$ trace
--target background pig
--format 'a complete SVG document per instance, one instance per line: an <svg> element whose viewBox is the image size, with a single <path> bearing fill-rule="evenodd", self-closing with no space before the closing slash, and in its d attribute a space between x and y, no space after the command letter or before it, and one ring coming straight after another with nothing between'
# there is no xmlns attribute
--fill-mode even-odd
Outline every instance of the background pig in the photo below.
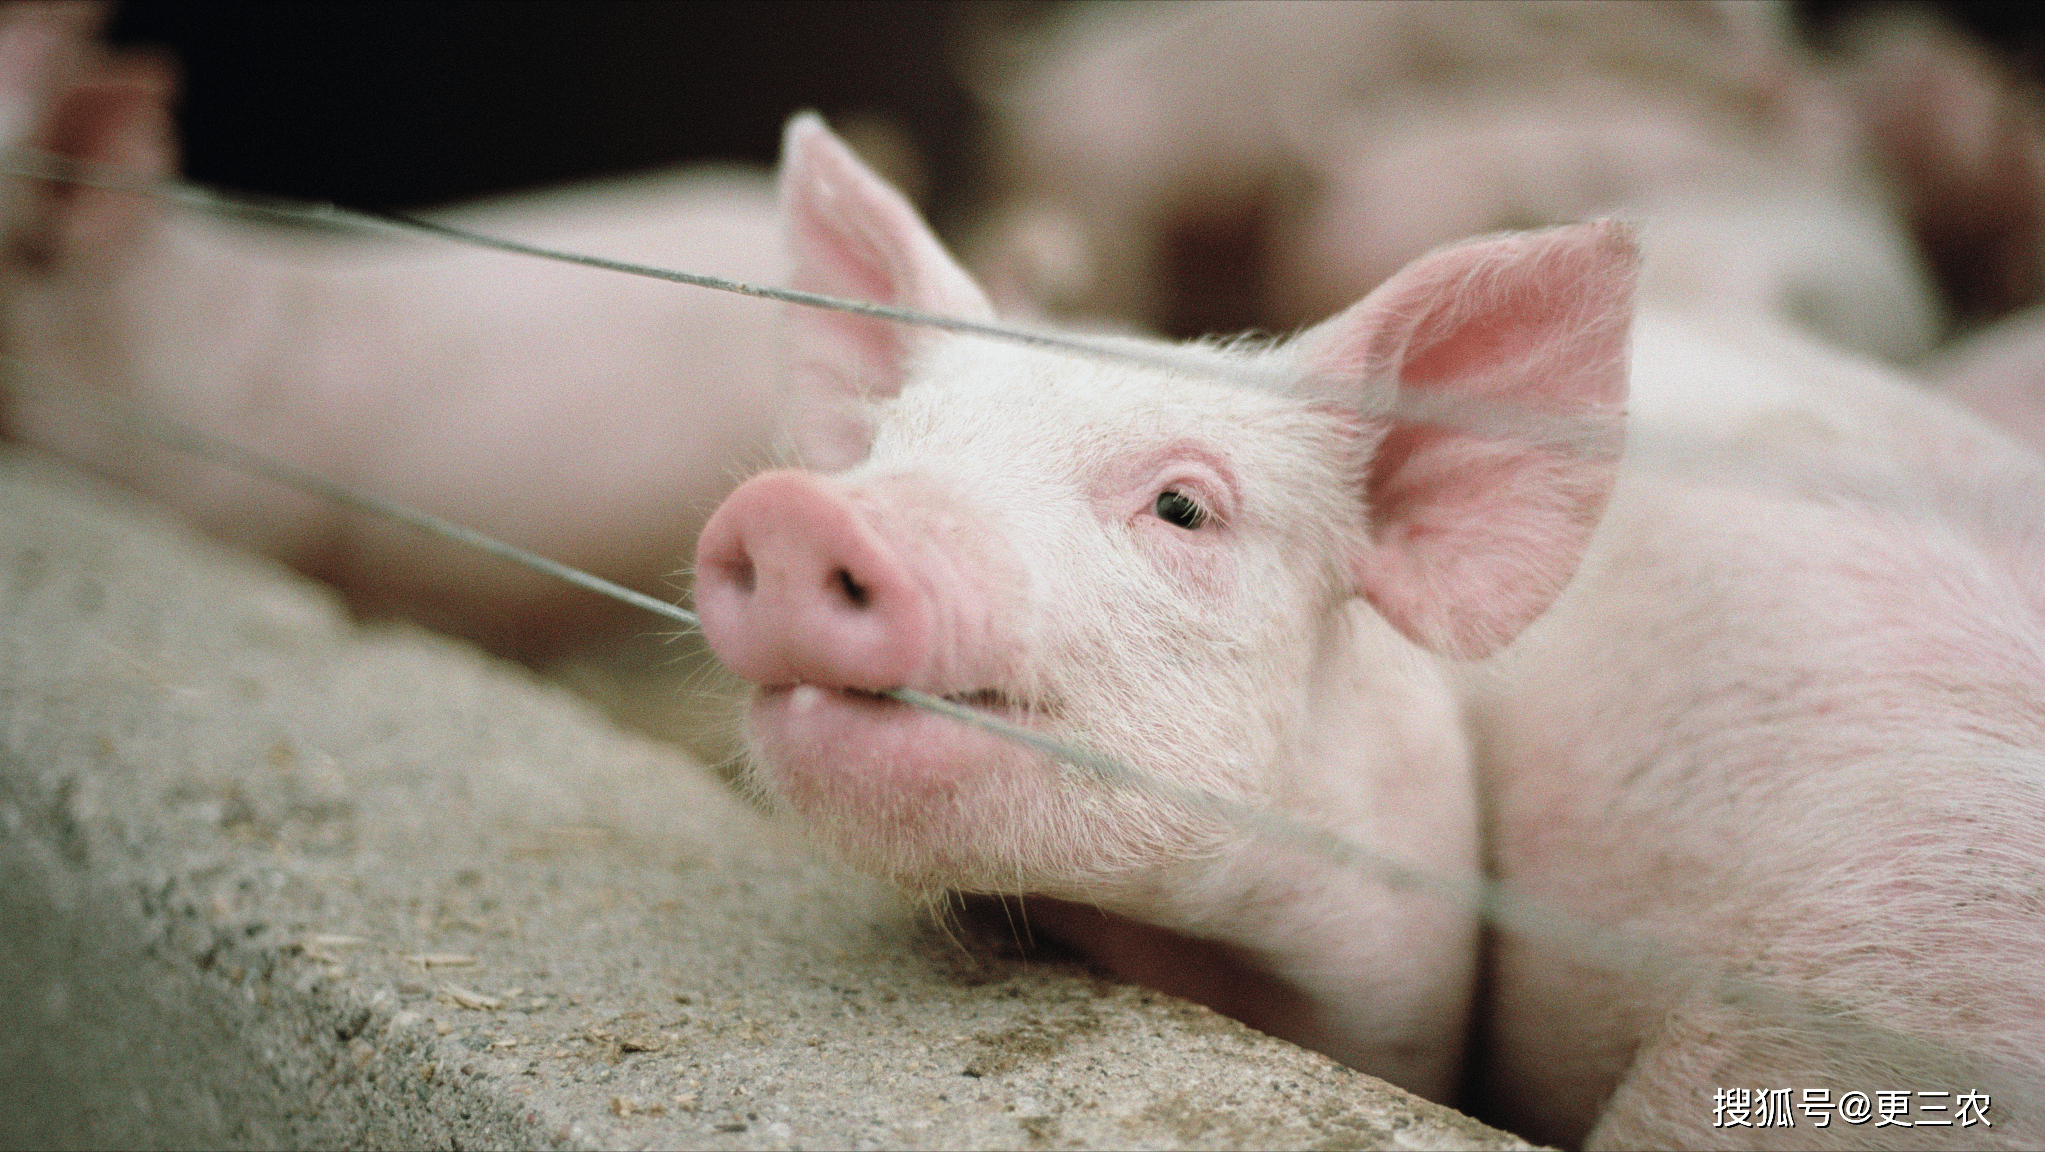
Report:
<svg viewBox="0 0 2045 1152"><path fill-rule="evenodd" d="M1927 380L1954 401L1965 406L2037 450L2045 453L2045 313L2035 309L2007 318L1945 349L1922 367Z"/></svg>
<svg viewBox="0 0 2045 1152"><path fill-rule="evenodd" d="M2045 449L2045 320L2036 306L2045 283L2045 116L2035 82L2014 74L1978 46L1917 10L1890 12L1849 29L1843 53L1853 63L1845 72L1861 119L1961 320L1973 328L1917 366L1929 383L2031 446Z"/></svg>
<svg viewBox="0 0 2045 1152"><path fill-rule="evenodd" d="M1470 242L1425 257L1334 318L1281 345L1190 345L1178 370L1078 359L821 313L790 318L800 448L836 476L777 470L748 481L714 515L698 546L697 599L713 648L760 687L748 719L762 786L852 859L910 886L1053 895L1043 919L1128 975L1186 989L1214 971L1262 974L1230 1004L1256 1023L1438 1096L1457 1084L1465 1008L1476 995L1471 1104L1534 1138L1601 1147L1943 1145L1949 1129L1714 1127L1717 1087L1992 1094L1994 1127L1972 1126L1961 1142L2023 1147L2043 1138L2038 882L2045 869L2045 467L1939 399L1785 328L1750 325L1734 340L1649 312L1628 332L1637 255L1625 229L1596 225ZM798 284L970 316L992 311L907 207L813 122L796 122L783 175ZM1169 781L1321 824L1436 877L1488 869L1550 927L1494 935L1480 980L1471 911L1136 792L1103 790L1015 749L869 694L910 685L1105 750ZM1511 402L1531 433L1467 432L1439 412ZM1282 381L1262 387L1216 381L1229 372Z"/></svg>
<svg viewBox="0 0 2045 1152"><path fill-rule="evenodd" d="M1925 350L1939 331L1939 312L1888 189L1878 180L1852 100L1793 40L1784 6L1757 4L1398 4L1278 3L1076 7L993 82L997 207L976 250L998 296L1048 296L1072 312L1110 316L1180 336L1253 327L1287 332L1338 309L1420 254L1460 236L1615 214L1654 219L1644 291L1650 299L1699 311L1781 316L1848 345L1900 360Z"/></svg>
<svg viewBox="0 0 2045 1152"><path fill-rule="evenodd" d="M2045 283L2045 120L2039 104L2036 39L2009 64L1923 7L1886 6L1836 27L1823 37L1832 72L1874 159L1938 280L1957 322L1965 328L1987 323L2037 302ZM2018 69L2026 63L2034 70L2029 78Z"/></svg>
<svg viewBox="0 0 2045 1152"><path fill-rule="evenodd" d="M1310 6L1080 17L1030 76L1008 87L1010 182L1028 203L1102 215L1087 225L1103 276L1129 275L1187 300L1153 307L1105 282L1099 310L1172 328L1298 325L1335 308L1427 245L1485 228L1571 218L1615 206L1656 213L1650 292L1718 310L1788 312L1844 340L1893 354L1921 347L1932 319L1885 199L1873 194L1854 119L1783 33L1775 9L1550 8L1538 19L1514 8ZM734 462L756 457L769 405L757 307L649 285L609 286L601 273L532 272L534 296L560 282L591 305L579 318L569 306L551 336L517 307L479 307L532 266L511 257L431 257L417 287L396 249L379 288L361 266L373 249L337 260L320 246L268 245L263 261L354 263L352 287L416 314L405 352L380 354L417 379L437 372L425 330L445 328L473 347L502 345L504 368L536 364L615 321L624 332L669 305L682 332L744 332L729 349L692 337L691 365L730 369L746 383L729 395L617 386L617 408L584 409L588 445L618 443L617 456L569 445L543 400L525 429L510 429L525 389L600 389L662 354L594 335L590 380L539 383L499 370L503 391L451 388L442 417L421 416L421 437L438 442L458 405L488 395L505 416L473 425L469 445L436 458L436 478L400 461L342 463L360 479L412 468L406 494L546 549L557 547L627 584L669 592L657 554L671 545L661 514L622 513L620 505L658 506L671 467L692 473L672 501L697 510L725 488ZM508 570L251 485L174 463L145 464L105 444L93 450L146 485L173 488L200 519L338 581L364 605L412 611L500 646L530 650L587 626L608 609ZM671 205L650 185L490 212L498 226L651 260L772 279L764 197L731 184L690 189L676 181ZM1909 172L1947 172L1936 145L1969 135L1952 115L1928 128L1912 93L1926 54L1892 53L1856 90ZM132 211L68 193L28 231L34 253L114 252L137 244ZM514 456L531 440L607 479L556 477L544 502L522 488L526 473L467 469L493 427ZM137 116L169 86L161 68L100 60L99 97L66 99L103 120ZM660 436L701 436L670 459L633 445L660 423L616 415L638 404L681 402L710 419ZM322 450L391 457L397 450L358 418L336 411ZM940 177L959 166L961 118L915 117ZM80 276L19 324L36 326L96 298ZM166 313L152 338L200 356L206 338ZM122 131L71 118L71 151L112 145ZM1951 197L1930 185L1911 201L1912 219L1933 220ZM1959 55L1930 53L1946 89L1968 90ZM168 164L147 131L126 132L137 163ZM369 314L346 309L323 325L334 341ZM1015 263L995 257L995 283L1017 285ZM1104 102L1089 85L1112 82L1132 89ZM910 87L933 94L944 87L923 68ZM1230 67L1187 68L1205 54L1229 59ZM51 224L83 229L51 248ZM234 407L231 381L206 402ZM1131 37L1158 50L1128 60ZM1039 162L1035 125L1055 152ZM177 481L140 475L153 468L186 474ZM492 288L462 285L469 268Z"/></svg>
<svg viewBox="0 0 2045 1152"><path fill-rule="evenodd" d="M8 347L30 382L127 398L253 450L431 511L651 593L673 595L676 561L720 495L762 455L775 408L772 311L750 300L591 270L437 244L315 237L186 212L130 195L11 180L16 220L0 280ZM331 580L369 609L399 609L505 649L528 652L609 623L645 630L638 616L551 580L105 428L62 405L22 392L7 413L7 431L110 473L168 501L208 528ZM768 283L781 277L772 198L764 179L741 171L700 171L636 179L450 213L453 222L531 242ZM167 71L144 60L98 56L79 36L42 38L49 66L13 71L29 142L47 150L148 175L172 172Z"/></svg>

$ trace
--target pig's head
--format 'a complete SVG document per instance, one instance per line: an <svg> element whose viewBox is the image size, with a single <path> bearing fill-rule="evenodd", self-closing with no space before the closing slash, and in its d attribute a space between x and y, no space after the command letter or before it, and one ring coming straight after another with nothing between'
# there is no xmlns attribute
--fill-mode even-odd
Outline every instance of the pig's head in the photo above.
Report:
<svg viewBox="0 0 2045 1152"><path fill-rule="evenodd" d="M1348 311L1280 346L1124 344L1184 361L1184 371L1062 353L808 308L792 312L793 448L802 462L830 473L778 470L749 480L715 514L698 543L696 599L711 646L734 671L760 685L748 719L760 783L855 862L906 885L1109 898L1159 865L1221 852L1236 832L1141 794L1099 787L1003 740L873 694L905 685L1104 751L1157 777L1250 804L1309 805L1290 785L1301 759L1329 739L1318 710L1355 677L1345 661L1410 658L1412 645L1451 657L1480 657L1506 643L1547 606L1571 575L1614 479L1635 249L1627 229L1607 223L1474 242L1426 257ZM876 179L813 117L789 128L781 181L798 287L984 320L993 310L899 195ZM1452 422L1461 402L1514 406L1591 430L1564 443L1473 435ZM1445 417L1424 425L1396 414L1401 396ZM1273 386L1225 382L1229 373L1279 379Z"/></svg>

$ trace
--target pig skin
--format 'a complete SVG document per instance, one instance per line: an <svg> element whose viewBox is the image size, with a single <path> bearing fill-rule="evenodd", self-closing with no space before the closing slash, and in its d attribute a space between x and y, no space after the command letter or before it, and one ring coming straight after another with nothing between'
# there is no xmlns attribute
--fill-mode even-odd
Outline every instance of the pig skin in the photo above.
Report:
<svg viewBox="0 0 2045 1152"><path fill-rule="evenodd" d="M1185 374L831 318L794 324L799 443L842 470L829 478L770 472L714 515L699 546L699 600L712 646L763 684L751 719L760 783L848 858L914 888L1040 893L1226 948L1291 994L1278 1031L1442 1099L1464 1075L1471 1107L1536 1139L1596 1147L1939 1146L1946 1128L1716 1128L1714 1090L1735 1087L1992 1094L1992 1120L1963 1139L2017 1148L2039 1142L2045 1027L2045 471L2037 458L1933 395L1766 318L1641 315L1633 327L1624 463L1600 472L1617 435L1525 448L1385 411L1388 379L1449 402L1512 399L1617 429L1606 364L1623 364L1633 264L1624 230L1592 225L1468 243L1419 260L1351 310L1285 345L1189 347ZM1324 825L1436 877L1484 870L1554 927L1491 931L1481 947L1473 913L1142 794L1098 790L1024 752L865 694L892 677L1090 743L1168 780ZM973 316L991 311L906 208L813 122L795 123L782 176L800 283ZM773 627L726 604L778 586L779 561L745 542L823 514L866 551L808 555L794 595L843 596L837 610L918 616L913 652L868 681L757 655ZM1211 518L1175 527L1149 509L1158 492L1189 492ZM1244 387L1200 376L1245 367L1291 367L1290 387ZM1100 936L1079 942L1111 966L1132 951ZM1463 1013L1477 1021L1464 1069ZM829 648L836 625L802 629ZM862 575L880 554L890 583Z"/></svg>
<svg viewBox="0 0 2045 1152"><path fill-rule="evenodd" d="M435 242L307 236L120 193L8 178L8 242L0 259L0 327L25 385L125 400L282 462L413 506L652 594L676 592L675 572L706 516L742 475L766 461L779 402L774 310L738 296ZM531 658L607 630L643 631L643 616L552 579L300 492L156 446L30 389L0 410L0 429L131 484L220 535L332 581L370 613L399 612ZM467 207L442 220L526 243L764 283L781 280L784 263L771 184L758 172L707 169L645 176ZM169 70L145 58L106 55L90 42L91 5L0 8L0 94L15 106L0 122L16 142L145 178L173 174Z"/></svg>

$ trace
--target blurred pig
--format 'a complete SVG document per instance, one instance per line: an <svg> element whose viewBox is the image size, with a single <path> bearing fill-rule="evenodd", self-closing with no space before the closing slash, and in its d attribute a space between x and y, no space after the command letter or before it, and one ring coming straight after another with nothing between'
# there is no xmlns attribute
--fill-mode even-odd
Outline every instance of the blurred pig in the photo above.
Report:
<svg viewBox="0 0 2045 1152"><path fill-rule="evenodd" d="M52 112L53 94L96 62L99 54L94 38L104 14L100 4L81 2L29 3L24 0L0 1L0 147L12 147L32 141ZM11 180L0 186L0 227L7 227L9 236L22 211L23 189Z"/></svg>
<svg viewBox="0 0 2045 1152"><path fill-rule="evenodd" d="M1964 37L1916 10L1894 10L1849 29L1842 47L1855 106L1961 321L1977 327L1917 365L1927 382L2031 446L2045 452L2045 309L2037 305L2045 290L2045 116L2037 91Z"/></svg>
<svg viewBox="0 0 2045 1152"><path fill-rule="evenodd" d="M2000 427L2041 453L2045 453L2045 309L2034 309L2006 319L1945 349L1922 367L1927 380L1953 400Z"/></svg>
<svg viewBox="0 0 2045 1152"><path fill-rule="evenodd" d="M1789 38L1781 5L1733 3L1310 3L1090 5L1075 9L988 85L997 121L994 208L972 251L998 301L1048 300L1063 313L1103 316L1180 336L1253 327L1287 332L1339 309L1432 247L1467 235L1617 214L1650 220L1645 298L1696 311L1780 316L1848 346L1900 361L1926 349L1939 331L1940 313L1895 206L1869 159L1853 103Z"/></svg>
<svg viewBox="0 0 2045 1152"><path fill-rule="evenodd" d="M2039 302L2045 291L2045 114L2035 85L1925 8L1881 7L1831 34L1833 70L1870 148L1961 326L1980 325Z"/></svg>
<svg viewBox="0 0 2045 1152"><path fill-rule="evenodd" d="M1423 256L1338 315L1281 344L1116 342L1154 368L802 310L789 317L796 445L819 472L771 470L740 486L710 520L698 545L696 598L712 648L758 687L747 719L759 786L849 859L915 890L1029 894L1032 919L1126 976L1222 1004L1248 1021L1441 1100L1470 1085L1469 1107L1536 1140L1596 1147L2038 1146L2045 1076L2045 464L1937 398L1781 324L1715 330L1633 305L1639 254L1629 229L1607 222L1470 241ZM797 286L979 318L994 309L907 206L812 119L789 128L782 179ZM1164 781L1330 829L1411 869L1399 883L1140 790L1107 786L983 734L873 694L905 685L1108 753ZM1726 1128L1721 1089L1905 1094L1927 1127L1870 1126L1793 1110ZM1483 940L1472 905L1438 895L1484 869L1536 914Z"/></svg>
<svg viewBox="0 0 2045 1152"><path fill-rule="evenodd" d="M129 194L8 179L14 216L0 274L6 345L28 384L122 397L255 451L445 517L653 594L671 594L689 543L725 490L763 462L777 404L774 310L752 300L607 272L440 244L321 236L190 212ZM144 442L23 389L4 416L7 434L48 447L161 498L210 530L332 581L369 611L399 611L525 656L605 627L645 628L639 612L417 532ZM469 208L440 218L510 239L758 282L779 282L783 263L770 181L754 172L707 170L645 177ZM169 69L143 58L102 56L88 40L90 19L61 23L31 9L1 14L15 31L0 59L18 143L151 177L174 172Z"/></svg>

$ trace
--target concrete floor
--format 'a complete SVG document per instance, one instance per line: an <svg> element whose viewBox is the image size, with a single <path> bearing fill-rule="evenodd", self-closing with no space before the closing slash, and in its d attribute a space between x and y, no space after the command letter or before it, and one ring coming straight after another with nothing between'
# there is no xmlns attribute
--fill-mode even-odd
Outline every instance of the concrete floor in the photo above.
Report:
<svg viewBox="0 0 2045 1152"><path fill-rule="evenodd" d="M459 643L403 627L360 627L317 585L214 545L125 497L15 448L0 458L0 1147L1358 1147L1525 1147L1508 1136L1184 1002L1100 979L1072 964L1020 957L1002 932L941 924L878 884L811 855L675 747L621 730L575 696Z"/></svg>

